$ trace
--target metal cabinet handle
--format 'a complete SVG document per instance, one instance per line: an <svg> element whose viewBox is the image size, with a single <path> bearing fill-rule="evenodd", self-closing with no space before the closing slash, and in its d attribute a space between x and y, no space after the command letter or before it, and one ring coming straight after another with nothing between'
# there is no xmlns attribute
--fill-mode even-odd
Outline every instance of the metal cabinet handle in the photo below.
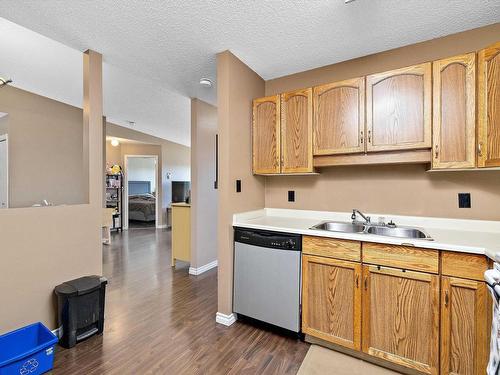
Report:
<svg viewBox="0 0 500 375"><path fill-rule="evenodd" d="M439 153L439 146L437 145L435 145L435 159L438 159Z"/></svg>
<svg viewBox="0 0 500 375"><path fill-rule="evenodd" d="M371 130L368 130L368 143L371 143Z"/></svg>
<svg viewBox="0 0 500 375"><path fill-rule="evenodd" d="M356 275L355 282L356 289L360 288L359 287L359 275Z"/></svg>
<svg viewBox="0 0 500 375"><path fill-rule="evenodd" d="M447 307L449 302L449 296L448 291L445 291L445 307Z"/></svg>
<svg viewBox="0 0 500 375"><path fill-rule="evenodd" d="M360 131L360 143L363 144L364 140L364 135L363 131Z"/></svg>
<svg viewBox="0 0 500 375"><path fill-rule="evenodd" d="M479 142L478 145L478 155L481 156L482 156L482 147L483 143L481 142Z"/></svg>
<svg viewBox="0 0 500 375"><path fill-rule="evenodd" d="M364 280L364 288L366 292L368 289L368 277L366 276Z"/></svg>

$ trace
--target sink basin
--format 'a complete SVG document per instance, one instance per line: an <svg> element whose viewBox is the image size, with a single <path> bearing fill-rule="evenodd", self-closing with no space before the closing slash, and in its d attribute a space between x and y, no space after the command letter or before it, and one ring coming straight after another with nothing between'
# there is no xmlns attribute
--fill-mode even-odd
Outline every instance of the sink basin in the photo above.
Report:
<svg viewBox="0 0 500 375"><path fill-rule="evenodd" d="M393 228L387 227L373 226L367 227L366 233L378 235L395 237L402 238L421 239L425 239L432 240L426 233L421 230L417 228L397 227Z"/></svg>
<svg viewBox="0 0 500 375"><path fill-rule="evenodd" d="M368 224L337 221L326 221L311 227L311 229L335 232L352 233L364 233L376 235L411 239L434 240L422 230L417 228L407 227L391 227L372 224Z"/></svg>
<svg viewBox="0 0 500 375"><path fill-rule="evenodd" d="M358 223L345 222L327 221L329 222L324 222L314 226L310 229L316 229L330 231L334 232L355 233L360 233L365 231L365 225Z"/></svg>

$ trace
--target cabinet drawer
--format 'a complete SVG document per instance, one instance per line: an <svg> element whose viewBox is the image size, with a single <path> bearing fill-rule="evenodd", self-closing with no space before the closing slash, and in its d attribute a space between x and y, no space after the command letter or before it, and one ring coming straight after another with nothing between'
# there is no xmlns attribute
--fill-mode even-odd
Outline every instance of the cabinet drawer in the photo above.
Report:
<svg viewBox="0 0 500 375"><path fill-rule="evenodd" d="M436 250L425 249L408 246L390 245L386 244L368 243L363 243L363 262L378 265L433 273L438 273L439 267L439 252Z"/></svg>
<svg viewBox="0 0 500 375"><path fill-rule="evenodd" d="M306 254L321 256L334 258L355 261L360 261L361 257L361 243L357 241L343 240L329 238L319 237L303 236L303 253Z"/></svg>
<svg viewBox="0 0 500 375"><path fill-rule="evenodd" d="M442 253L442 275L451 276L483 281L484 279L484 273L488 268L488 260L485 255L473 254L468 254L444 251Z"/></svg>

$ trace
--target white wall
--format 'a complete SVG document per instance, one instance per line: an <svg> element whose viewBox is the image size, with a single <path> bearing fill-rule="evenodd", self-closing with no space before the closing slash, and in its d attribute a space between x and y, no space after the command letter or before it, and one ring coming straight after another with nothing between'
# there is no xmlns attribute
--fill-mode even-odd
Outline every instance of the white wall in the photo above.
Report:
<svg viewBox="0 0 500 375"><path fill-rule="evenodd" d="M150 181L151 190L154 192L156 188L156 183L155 158L149 157L129 157L127 164L127 171L128 181Z"/></svg>
<svg viewBox="0 0 500 375"><path fill-rule="evenodd" d="M167 205L170 205L172 198L171 181L191 181L191 170L190 149L182 145L170 142L162 144L162 161L164 166L162 171L163 177L163 198Z"/></svg>

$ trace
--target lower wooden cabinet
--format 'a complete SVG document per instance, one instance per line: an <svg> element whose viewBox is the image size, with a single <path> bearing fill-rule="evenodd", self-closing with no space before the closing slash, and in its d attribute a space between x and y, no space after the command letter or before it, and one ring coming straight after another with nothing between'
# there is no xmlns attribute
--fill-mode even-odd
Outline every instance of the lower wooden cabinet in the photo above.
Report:
<svg viewBox="0 0 500 375"><path fill-rule="evenodd" d="M357 350L361 350L361 264L353 262L344 261L323 257L304 255L302 266L303 273L302 278L302 332L333 343Z"/></svg>
<svg viewBox="0 0 500 375"><path fill-rule="evenodd" d="M489 338L491 307L487 288L484 282L442 276L441 303L441 374L453 374L468 375L485 374L489 353Z"/></svg>
<svg viewBox="0 0 500 375"><path fill-rule="evenodd" d="M425 249L409 249L403 246L373 244L304 236L303 241L302 272L302 331L310 336L357 351L362 358L372 357L376 363L382 360L408 369L410 373L469 375L485 375L489 354L492 302L482 276L488 265L488 259L481 255L432 250L435 254ZM358 258L351 257L357 248ZM412 266L414 270L398 268ZM347 254L352 258L342 259Z"/></svg>
<svg viewBox="0 0 500 375"><path fill-rule="evenodd" d="M363 266L363 331L362 346L365 353L424 373L437 374L439 370L439 276L425 273L377 266Z"/></svg>

